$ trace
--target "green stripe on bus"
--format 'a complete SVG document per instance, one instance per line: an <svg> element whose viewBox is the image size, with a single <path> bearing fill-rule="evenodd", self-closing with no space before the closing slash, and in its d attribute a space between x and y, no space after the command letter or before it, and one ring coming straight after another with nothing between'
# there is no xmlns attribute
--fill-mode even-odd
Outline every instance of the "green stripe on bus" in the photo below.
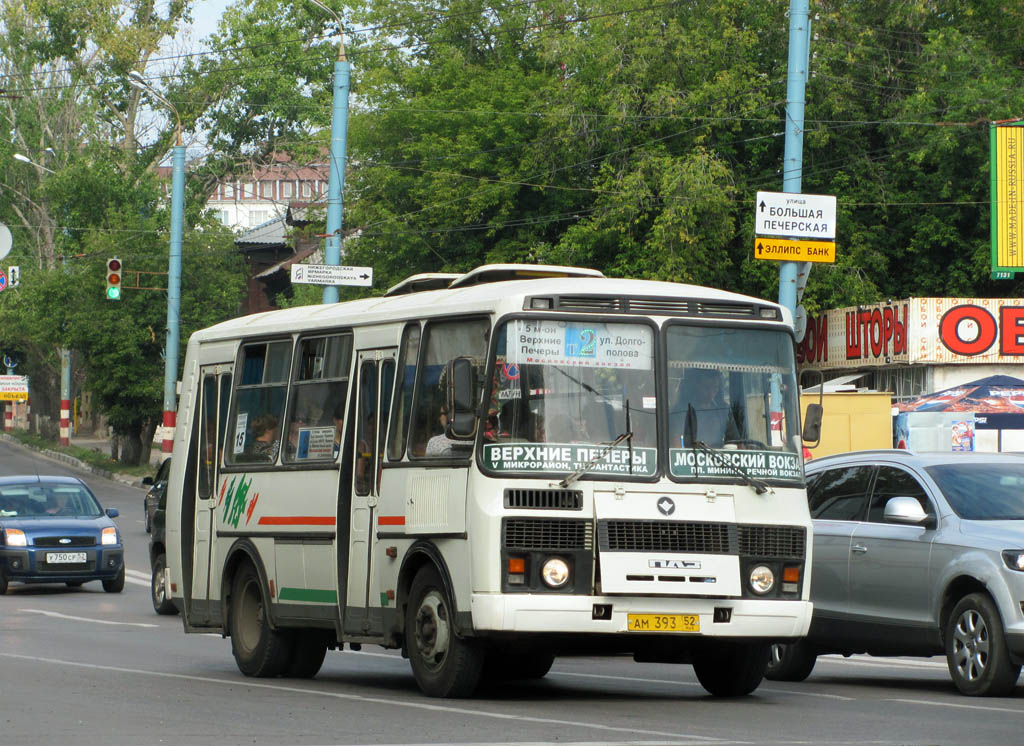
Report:
<svg viewBox="0 0 1024 746"><path fill-rule="evenodd" d="M311 589L287 587L281 587L278 595L279 601L296 601L322 603L337 603L337 593L331 590Z"/></svg>

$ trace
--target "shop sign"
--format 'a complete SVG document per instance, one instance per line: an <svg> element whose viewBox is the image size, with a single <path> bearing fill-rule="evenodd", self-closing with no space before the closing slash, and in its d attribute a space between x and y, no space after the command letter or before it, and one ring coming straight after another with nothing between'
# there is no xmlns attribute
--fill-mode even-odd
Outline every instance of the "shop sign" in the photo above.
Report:
<svg viewBox="0 0 1024 746"><path fill-rule="evenodd" d="M806 333L798 346L798 363L825 368L857 367L898 363L1020 363L1024 357L1024 299L917 298L889 303L832 310L808 320Z"/></svg>

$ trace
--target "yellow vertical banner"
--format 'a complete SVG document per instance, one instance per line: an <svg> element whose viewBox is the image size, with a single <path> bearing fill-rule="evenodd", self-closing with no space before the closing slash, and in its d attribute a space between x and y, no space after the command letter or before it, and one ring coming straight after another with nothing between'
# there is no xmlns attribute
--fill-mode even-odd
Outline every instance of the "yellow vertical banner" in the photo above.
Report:
<svg viewBox="0 0 1024 746"><path fill-rule="evenodd" d="M995 219L994 254L994 268L1024 271L1024 239L1021 222L1024 215L1024 191L1021 184L1021 170L1024 165L1024 126L996 126L996 131L993 163L995 202L993 206Z"/></svg>

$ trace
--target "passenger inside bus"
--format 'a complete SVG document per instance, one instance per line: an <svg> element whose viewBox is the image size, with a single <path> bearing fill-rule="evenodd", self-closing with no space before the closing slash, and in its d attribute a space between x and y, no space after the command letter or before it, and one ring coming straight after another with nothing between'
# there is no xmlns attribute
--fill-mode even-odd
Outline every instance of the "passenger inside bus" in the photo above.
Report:
<svg viewBox="0 0 1024 746"><path fill-rule="evenodd" d="M279 422L278 417L272 414L257 415L253 420L252 431L254 436L250 446L250 455L257 460L272 463L276 461L280 445L278 426Z"/></svg>
<svg viewBox="0 0 1024 746"><path fill-rule="evenodd" d="M441 428L441 432L430 437L426 445L425 452L425 456L444 456L451 455L460 441L449 438L447 433L448 417L446 408L443 405L440 411L438 420Z"/></svg>
<svg viewBox="0 0 1024 746"><path fill-rule="evenodd" d="M721 395L722 383L722 373L716 370L701 368L689 368L681 379L676 397L670 413L670 446L688 447L687 439L691 437L711 447L722 447L724 443L741 439L741 431L730 407ZM687 419L691 409L693 413L693 433L687 433Z"/></svg>

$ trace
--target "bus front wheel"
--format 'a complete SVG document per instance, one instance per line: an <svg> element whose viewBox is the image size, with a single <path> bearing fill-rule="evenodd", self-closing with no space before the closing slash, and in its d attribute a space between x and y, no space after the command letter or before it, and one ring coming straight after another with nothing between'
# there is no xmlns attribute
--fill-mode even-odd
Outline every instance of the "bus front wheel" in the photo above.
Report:
<svg viewBox="0 0 1024 746"><path fill-rule="evenodd" d="M233 654L240 672L251 677L276 677L284 673L289 661L291 637L270 628L266 606L258 574L251 564L245 564L238 571L233 581L230 608L230 628Z"/></svg>
<svg viewBox="0 0 1024 746"><path fill-rule="evenodd" d="M730 697L743 696L751 693L760 685L769 663L770 653L770 645L765 643L710 642L693 651L692 660L694 671L702 686L711 694L718 697Z"/></svg>
<svg viewBox="0 0 1024 746"><path fill-rule="evenodd" d="M482 647L476 641L459 637L454 629L454 608L435 567L427 566L418 571L412 583L405 621L405 642L415 680L422 691L429 696L451 698L470 697L479 685L485 656Z"/></svg>

